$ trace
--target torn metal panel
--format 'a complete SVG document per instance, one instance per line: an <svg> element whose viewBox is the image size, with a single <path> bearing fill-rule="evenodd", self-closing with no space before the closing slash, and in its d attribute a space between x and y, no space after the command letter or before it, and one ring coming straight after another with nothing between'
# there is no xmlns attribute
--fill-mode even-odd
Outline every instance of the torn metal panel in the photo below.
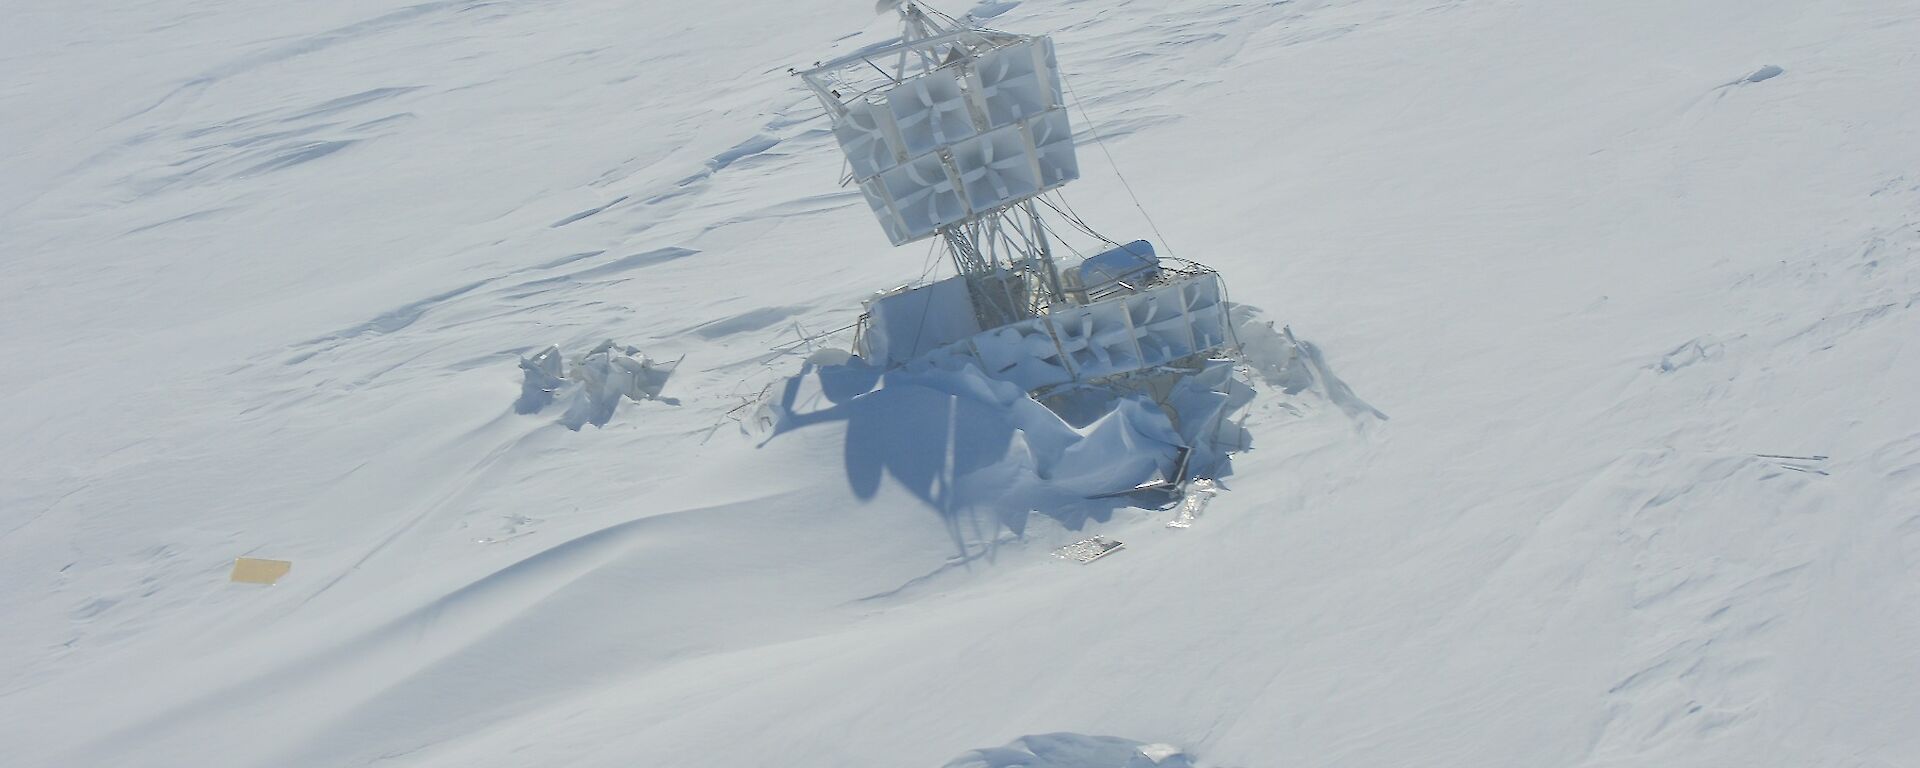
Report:
<svg viewBox="0 0 1920 768"><path fill-rule="evenodd" d="M1095 536L1055 550L1054 555L1059 558L1085 563L1089 563L1106 556L1124 547L1122 542Z"/></svg>

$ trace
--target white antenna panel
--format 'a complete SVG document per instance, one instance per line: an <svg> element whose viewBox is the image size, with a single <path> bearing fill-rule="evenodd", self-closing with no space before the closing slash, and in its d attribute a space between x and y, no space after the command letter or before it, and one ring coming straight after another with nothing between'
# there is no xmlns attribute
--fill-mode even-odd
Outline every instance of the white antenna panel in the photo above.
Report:
<svg viewBox="0 0 1920 768"><path fill-rule="evenodd" d="M895 166L898 161L899 140L891 113L886 107L861 100L850 105L848 111L834 126L834 133L850 163L855 179L868 179Z"/></svg>
<svg viewBox="0 0 1920 768"><path fill-rule="evenodd" d="M1027 123L1036 155L1041 187L1049 189L1080 178L1070 122L1065 109L1057 109Z"/></svg>
<svg viewBox="0 0 1920 768"><path fill-rule="evenodd" d="M882 181L877 178L857 182L859 187L876 218L882 226L891 244L899 245L916 239L907 233L900 219L894 212L890 198L886 193Z"/></svg>
<svg viewBox="0 0 1920 768"><path fill-rule="evenodd" d="M1230 343L1225 304L1217 273L1196 273L1113 300L1053 307L1047 315L990 329L932 351L926 357L935 367L956 368L968 358L991 375L1030 390L1124 374L1169 363L1199 351L1223 348Z"/></svg>
<svg viewBox="0 0 1920 768"><path fill-rule="evenodd" d="M833 132L864 195L894 246L922 238L946 226L971 221L1080 177L1071 130L1051 39L1043 36L1003 41L873 90L844 100L832 84L809 72L809 82L834 116ZM864 65L877 68L868 57L858 57L829 67Z"/></svg>
<svg viewBox="0 0 1920 768"><path fill-rule="evenodd" d="M901 137L905 154L911 157L935 150L968 138L977 132L968 108L967 100L954 69L935 69L905 81L887 91L887 102Z"/></svg>
<svg viewBox="0 0 1920 768"><path fill-rule="evenodd" d="M937 154L927 154L914 159L881 175L881 188L891 200L893 210L899 219L899 231L906 235L905 240L898 240L896 244L931 234L939 228L967 220L971 213L965 204L941 157Z"/></svg>
<svg viewBox="0 0 1920 768"><path fill-rule="evenodd" d="M954 146L952 156L970 207L975 211L987 211L1016 202L1038 193L1041 189L1039 168L1035 165L1035 154L1029 147L1019 125L1009 125Z"/></svg>
<svg viewBox="0 0 1920 768"><path fill-rule="evenodd" d="M1066 110L1055 108L1028 122L1013 124L952 145L946 152L929 152L858 182L893 245L900 245L932 234L941 227L961 223L1021 201L1078 178L1079 171Z"/></svg>
<svg viewBox="0 0 1920 768"><path fill-rule="evenodd" d="M1050 38L1041 37L995 49L981 56L973 69L972 84L990 128L1006 126L1064 104L1061 84Z"/></svg>

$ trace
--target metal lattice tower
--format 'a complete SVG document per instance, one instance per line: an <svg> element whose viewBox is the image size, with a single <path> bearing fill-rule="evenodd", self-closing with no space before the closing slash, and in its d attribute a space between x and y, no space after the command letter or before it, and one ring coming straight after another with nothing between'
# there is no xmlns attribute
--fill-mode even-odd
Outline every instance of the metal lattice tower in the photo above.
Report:
<svg viewBox="0 0 1920 768"><path fill-rule="evenodd" d="M1051 38L1021 35L967 25L931 14L916 2L899 7L903 30L897 40L849 54L798 73L826 109L851 173L845 181L858 186L892 244L897 246L937 236L956 270L974 285L982 323L1002 323L1033 316L1065 298L1045 226L1032 198L1079 178L1079 167Z"/></svg>

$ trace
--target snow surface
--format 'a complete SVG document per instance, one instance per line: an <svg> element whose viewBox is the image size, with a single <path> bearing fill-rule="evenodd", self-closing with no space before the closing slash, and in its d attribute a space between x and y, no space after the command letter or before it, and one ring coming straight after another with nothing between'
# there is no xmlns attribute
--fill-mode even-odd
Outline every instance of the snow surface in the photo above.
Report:
<svg viewBox="0 0 1920 768"><path fill-rule="evenodd" d="M1169 513L1122 509L1070 523L1034 514L1017 536L993 513L939 505L940 477L865 476L854 423L829 418L770 437L736 421L744 403L802 369L807 334L846 326L864 295L926 274L925 251L889 248L855 192L832 185L841 162L822 119L787 70L883 39L891 25L864 4L402 1L132 3L18 1L0 33L0 518L0 751L6 765L937 766L1042 733L1177 745L1201 765L1908 766L1920 757L1920 117L1920 7L1906 0L1100 2L1032 0L981 5L1000 28L1054 33L1069 84L1165 237L1142 225L1102 150L1085 144L1074 207L1113 234L1221 268L1235 299L1293 328L1370 408L1266 390L1250 409L1251 450L1192 529L1165 529ZM661 401L626 402L604 426L570 430L549 414L516 414L520 356L614 339L679 365ZM228 584L225 573L240 554L293 561L277 587ZM1049 549L1098 533L1127 548L1084 567L1050 558Z"/></svg>

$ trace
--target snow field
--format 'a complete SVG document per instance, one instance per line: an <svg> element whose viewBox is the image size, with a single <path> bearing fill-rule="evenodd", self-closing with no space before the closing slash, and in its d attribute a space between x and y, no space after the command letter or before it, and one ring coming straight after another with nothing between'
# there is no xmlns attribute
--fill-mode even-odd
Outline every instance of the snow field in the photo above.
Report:
<svg viewBox="0 0 1920 768"><path fill-rule="evenodd" d="M1166 530L1167 514L1115 509L1105 520L943 514L915 478L850 473L868 444L832 418L771 437L744 433L728 412L804 367L797 337L847 325L865 293L922 275L925 251L887 248L856 195L832 185L840 159L789 68L882 38L888 25L859 4L405 3L355 0L318 6L26 4L0 35L0 356L0 576L0 751L17 765L936 765L1031 734L1098 734L1183 747L1202 765L1904 765L1916 761L1920 679L1920 364L1912 345L1920 326L1920 10L1889 0L1797 4L1622 2L993 3L994 26L1055 34L1070 85L1174 253L1221 268L1233 295L1310 340L1379 418L1350 414L1321 394L1260 394L1247 424L1254 446L1193 529ZM625 403L603 428L514 413L521 355L613 339L681 364L660 402ZM1123 239L1154 236L1091 143L1073 205ZM291 559L293 572L267 590L224 583L233 556ZM1097 531L1128 547L1086 567L1052 559L1049 550Z"/></svg>

